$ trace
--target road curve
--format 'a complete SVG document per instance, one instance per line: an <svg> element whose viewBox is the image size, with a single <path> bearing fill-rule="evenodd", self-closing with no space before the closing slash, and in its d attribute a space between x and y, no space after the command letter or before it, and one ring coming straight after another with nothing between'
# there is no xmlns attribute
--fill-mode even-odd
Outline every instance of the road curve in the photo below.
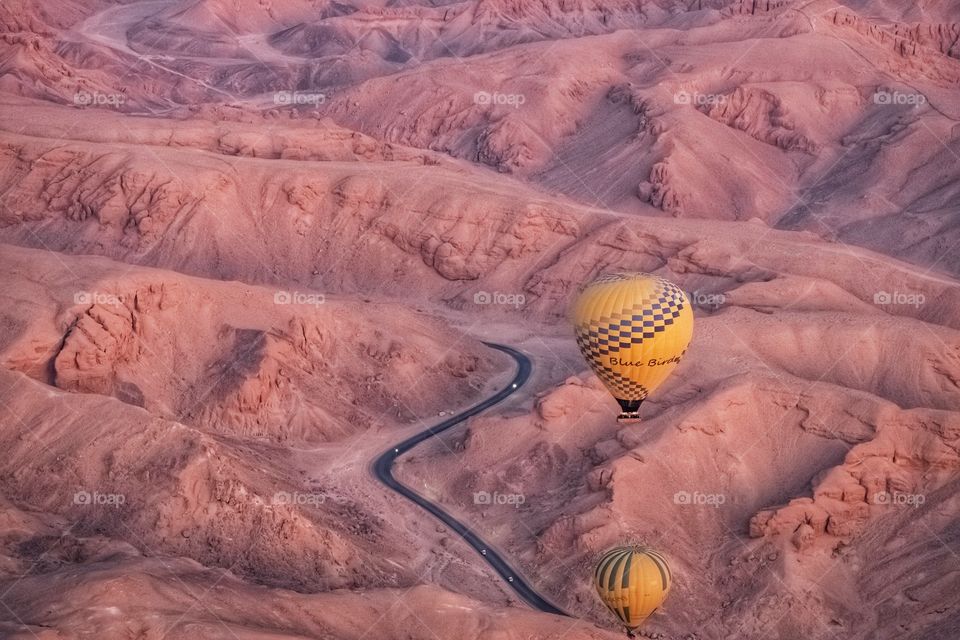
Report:
<svg viewBox="0 0 960 640"><path fill-rule="evenodd" d="M436 504L426 499L394 478L391 469L396 459L419 444L463 422L469 418L500 402L518 390L528 379L532 369L531 361L523 353L507 346L484 342L487 346L510 355L517 363L517 373L508 385L489 398L397 444L375 459L372 470L375 476L384 484L430 513L474 548L523 600L536 609L546 613L570 616L541 595L512 568L506 560L465 524L455 518Z"/></svg>

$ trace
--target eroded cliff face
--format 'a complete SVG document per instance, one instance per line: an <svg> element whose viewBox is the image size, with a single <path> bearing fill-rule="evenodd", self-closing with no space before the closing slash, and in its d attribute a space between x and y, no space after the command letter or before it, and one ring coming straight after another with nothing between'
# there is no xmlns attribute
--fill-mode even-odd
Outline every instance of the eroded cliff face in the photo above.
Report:
<svg viewBox="0 0 960 640"><path fill-rule="evenodd" d="M151 145L198 148L247 157L312 161L399 160L435 164L450 156L568 195L582 203L618 211L706 219L760 220L784 228L798 228L953 272L958 268L948 248L956 239L953 154L956 113L951 96L960 78L955 49L956 16L940 6L923 7L923 19L882 3L872 12L827 1L803 4L798 2L454 4L443 8L284 4L240 12L234 6L203 2L187 8L75 8L56 22L28 2L12 21L5 34L11 54L5 79L12 94L68 103L81 112L162 113L191 124L105 127L111 138L149 139ZM79 160L107 181L107 189L88 188L95 202L78 202L71 215L81 217L122 200L108 182L115 169L107 158ZM149 194L149 172L127 178L133 191ZM734 31L742 44L735 54L720 49ZM145 221L145 233L163 234L163 219ZM52 153L50 161L66 168L76 160ZM207 48L182 52L184 37ZM253 126L223 126L222 120L240 120ZM22 116L8 131L21 134ZM122 35L113 24L136 26ZM140 225L139 216L115 224ZM459 66L469 56L470 73ZM910 175L909 188L896 177Z"/></svg>
<svg viewBox="0 0 960 640"><path fill-rule="evenodd" d="M257 584L311 591L362 587L413 586L424 567L449 560L450 551L404 554L405 565L379 554L379 547L398 543L384 517L383 494L366 482L343 483L339 467L361 440L379 429L397 429L451 406L449 398L475 398L497 370L487 349L427 317L395 306L201 279L117 264L103 259L69 257L8 246L4 253L5 295L22 303L5 308L3 346L3 476L5 498L69 522L70 541L35 541L54 548L96 535L123 542L142 554L189 558L208 567L220 567ZM455 352L447 347L456 339L462 342Z"/></svg>
<svg viewBox="0 0 960 640"><path fill-rule="evenodd" d="M923 23L907 24L901 23L877 24L853 11L838 9L830 15L834 24L855 29L859 33L867 36L881 44L890 48L903 58L923 57L932 58L927 54L931 51L957 58L956 41L960 31L960 25L953 23Z"/></svg>
<svg viewBox="0 0 960 640"><path fill-rule="evenodd" d="M37 394L43 394L37 383L4 372L6 405L19 416L19 429L9 429L5 435L5 494L16 503L32 503L71 522L70 533L73 537L100 535L128 543L142 552L186 557L205 565L227 569L256 581L283 587L312 590L379 583L400 583L410 578L386 567L369 572L362 565L374 566L376 516L353 502L332 503L308 516L302 509L274 497L302 482L295 472L265 472L255 460L269 460L272 452L260 446L258 453L219 441L183 424L159 419L128 405L96 396L62 397L42 408L36 406Z"/></svg>
<svg viewBox="0 0 960 640"><path fill-rule="evenodd" d="M494 371L487 351L474 343L454 352L441 347L436 337L457 335L427 317L392 305L358 302L317 292L256 288L181 277L137 268L115 276L111 261L58 261L46 253L9 247L4 257L9 283L26 298L35 297L29 308L11 308L4 314L8 323L22 328L21 335L11 334L4 343L4 359L8 367L65 391L110 396L166 419L177 420L205 431L284 442L318 442L340 440L384 422L404 424L448 406L442 395L473 397ZM56 291L55 298L44 304L44 288L29 280L30 265L39 260L45 264L47 294Z"/></svg>
<svg viewBox="0 0 960 640"><path fill-rule="evenodd" d="M292 283L329 292L373 291L402 298L408 286L461 307L471 304L475 292L496 289L526 294L526 310L562 318L570 289L612 263L652 271L666 266L704 288L727 289L730 283L767 279L778 273L809 277L836 284L869 305L877 293L898 289L926 295L925 305L891 305L887 311L944 321L955 302L954 290L917 269L885 265L877 256L803 235L773 231L761 224L716 224L710 239L702 236L700 223L600 213L564 200L550 200L523 185L486 176L472 188L463 182L471 174L465 167L388 162L377 164L331 162L319 173L301 162L233 159L231 174L223 174L218 156L190 154L179 149L131 150L121 154L105 149L102 157L80 149L53 151L56 164L31 141L22 141L7 167L8 190L4 197L4 237L24 244L80 253L101 253L116 259L253 282ZM654 167L657 194L670 195L668 164ZM865 268L868 278L853 280L835 271ZM98 181L98 165L114 167L108 183ZM812 261L797 256L798 250L820 256ZM180 168L164 181L165 166ZM502 310L491 307L476 311L494 313Z"/></svg>

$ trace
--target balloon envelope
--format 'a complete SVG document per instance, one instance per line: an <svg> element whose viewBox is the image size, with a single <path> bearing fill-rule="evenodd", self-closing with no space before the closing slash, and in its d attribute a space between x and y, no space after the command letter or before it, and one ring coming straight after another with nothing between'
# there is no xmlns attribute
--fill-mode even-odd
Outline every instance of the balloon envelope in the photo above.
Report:
<svg viewBox="0 0 960 640"><path fill-rule="evenodd" d="M642 547L617 547L605 553L598 563L595 573L595 586L602 601L612 611L628 630L634 629L642 624L665 600L671 587L672 575L665 559L658 552Z"/></svg>
<svg viewBox="0 0 960 640"><path fill-rule="evenodd" d="M588 364L623 408L621 419L636 418L641 403L669 377L685 353L693 334L693 315L688 298L679 286L658 276L642 273L615 273L601 276L585 287L574 305L573 317L578 345Z"/></svg>

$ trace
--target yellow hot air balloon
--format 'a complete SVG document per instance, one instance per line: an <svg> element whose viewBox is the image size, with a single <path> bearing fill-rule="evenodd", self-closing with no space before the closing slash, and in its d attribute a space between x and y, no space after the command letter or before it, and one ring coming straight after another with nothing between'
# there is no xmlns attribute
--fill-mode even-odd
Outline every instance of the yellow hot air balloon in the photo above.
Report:
<svg viewBox="0 0 960 640"><path fill-rule="evenodd" d="M620 404L622 410L619 421L638 422L640 405L673 371L685 353L693 333L693 315L688 298L678 286L658 276L649 274L624 272L602 275L585 287L575 304L573 313L578 345L590 367Z"/></svg>
<svg viewBox="0 0 960 640"><path fill-rule="evenodd" d="M638 546L612 548L602 556L595 571L595 586L602 601L625 626L630 637L634 637L633 631L643 623L666 599L672 583L672 576L667 562L658 552Z"/></svg>

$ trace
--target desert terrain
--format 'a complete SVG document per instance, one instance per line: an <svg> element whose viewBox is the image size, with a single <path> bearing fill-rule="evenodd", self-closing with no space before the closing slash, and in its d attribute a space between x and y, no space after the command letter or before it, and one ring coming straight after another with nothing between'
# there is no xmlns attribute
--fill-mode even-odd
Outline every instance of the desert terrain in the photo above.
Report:
<svg viewBox="0 0 960 640"><path fill-rule="evenodd" d="M594 562L612 545L648 544L670 559L674 589L639 635L664 640L956 640L960 633L960 4L941 0L7 0L0 10L0 639L609 640L624 635L592 589ZM674 376L643 405L641 425L617 424L617 406L579 355L568 315L579 288L599 274L619 270L655 273L681 285L694 306L695 337ZM373 462L391 448L503 391L504 399L396 457L394 478L474 532L517 576L511 583L459 532L378 480ZM516 361L485 342L519 349L533 368L515 389ZM561 613L544 612L518 593L522 582Z"/></svg>

